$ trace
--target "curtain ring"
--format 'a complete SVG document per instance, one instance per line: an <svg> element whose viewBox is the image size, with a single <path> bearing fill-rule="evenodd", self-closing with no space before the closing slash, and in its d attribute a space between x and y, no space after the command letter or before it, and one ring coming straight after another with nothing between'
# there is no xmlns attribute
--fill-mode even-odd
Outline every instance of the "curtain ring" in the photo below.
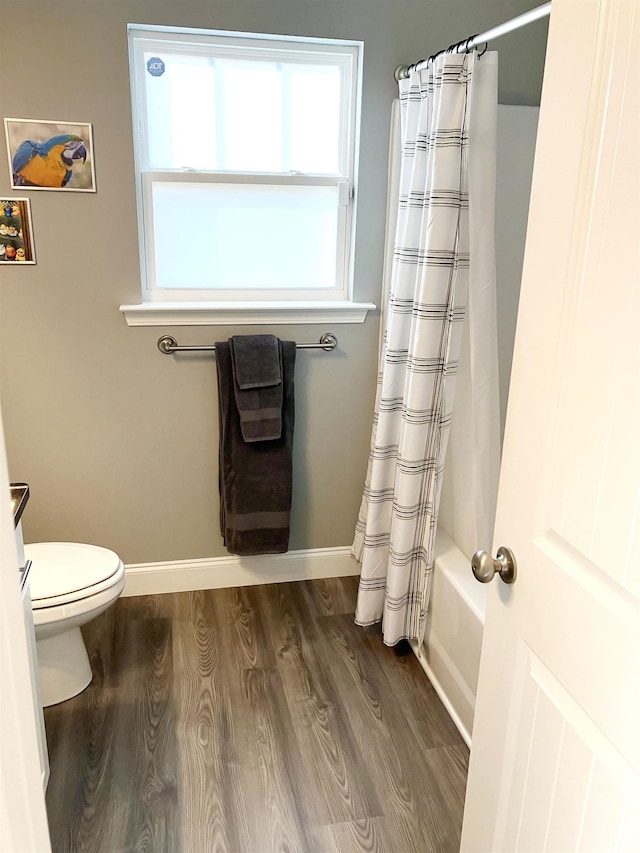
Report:
<svg viewBox="0 0 640 853"><path fill-rule="evenodd" d="M480 53L478 55L478 59L480 59L486 52L488 48L488 43L486 42L484 42L484 50Z"/></svg>

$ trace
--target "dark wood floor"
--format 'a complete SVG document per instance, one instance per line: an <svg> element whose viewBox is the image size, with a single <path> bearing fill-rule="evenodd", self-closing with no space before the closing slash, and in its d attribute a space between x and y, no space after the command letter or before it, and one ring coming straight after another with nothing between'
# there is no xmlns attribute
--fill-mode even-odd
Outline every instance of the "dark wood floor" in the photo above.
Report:
<svg viewBox="0 0 640 853"><path fill-rule="evenodd" d="M412 653L401 657L383 645L377 629L366 631L353 624L356 580L338 579L123 599L84 629L95 678L89 688L73 699L45 711L51 770L47 801L54 853L109 853L137 851L160 853L232 853L389 851L393 853L458 851L468 752Z"/></svg>

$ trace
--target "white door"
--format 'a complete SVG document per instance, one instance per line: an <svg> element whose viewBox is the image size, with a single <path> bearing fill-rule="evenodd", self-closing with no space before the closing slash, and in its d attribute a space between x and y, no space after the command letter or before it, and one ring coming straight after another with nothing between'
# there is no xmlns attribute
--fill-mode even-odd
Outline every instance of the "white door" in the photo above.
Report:
<svg viewBox="0 0 640 853"><path fill-rule="evenodd" d="M23 615L23 604L20 596L16 540L10 511L9 488L2 423L0 418L0 538L0 851L15 853L46 853L51 850L43 789L37 725L34 713L33 687L29 662L28 638Z"/></svg>
<svg viewBox="0 0 640 853"><path fill-rule="evenodd" d="M498 505L494 547L509 546L517 558L518 576L512 587L495 577L491 583L482 654L462 840L462 851L640 851L640 172L640 3L633 0L553 0Z"/></svg>

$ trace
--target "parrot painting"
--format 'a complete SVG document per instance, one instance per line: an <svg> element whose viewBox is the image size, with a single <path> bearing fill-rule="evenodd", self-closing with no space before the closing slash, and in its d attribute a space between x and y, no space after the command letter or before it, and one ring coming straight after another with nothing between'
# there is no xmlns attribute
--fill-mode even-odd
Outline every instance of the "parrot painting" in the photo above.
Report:
<svg viewBox="0 0 640 853"><path fill-rule="evenodd" d="M14 186L29 186L53 188L64 188L71 178L74 162L79 160L86 161L87 151L83 140L78 136L70 134L53 136L45 142L41 143L30 140L23 141L16 150L12 162L12 166Z"/></svg>

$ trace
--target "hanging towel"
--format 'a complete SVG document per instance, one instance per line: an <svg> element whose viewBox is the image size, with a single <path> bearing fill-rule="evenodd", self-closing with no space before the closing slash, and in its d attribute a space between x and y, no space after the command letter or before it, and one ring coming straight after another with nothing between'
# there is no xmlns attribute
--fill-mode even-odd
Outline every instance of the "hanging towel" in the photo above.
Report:
<svg viewBox="0 0 640 853"><path fill-rule="evenodd" d="M292 454L294 419L294 374L296 351L295 342L281 342L282 362L282 429L279 439L247 442L243 439L239 415L234 392L234 381L230 342L216 343L216 358L218 381L220 442L219 463L219 479L221 503L220 520L223 539L229 552L238 555L250 555L287 552L289 539L289 525L292 491Z"/></svg>
<svg viewBox="0 0 640 853"><path fill-rule="evenodd" d="M235 374L238 386L242 390L251 388L276 386L281 384L281 363L279 347L279 339L273 335L244 335L242 336L232 336L230 340Z"/></svg>
<svg viewBox="0 0 640 853"><path fill-rule="evenodd" d="M240 418L241 431L245 441L250 442L279 439L281 435L282 421L283 388L281 378L281 343L278 338L272 335L256 335L254 336L234 336L229 339L233 378L234 395Z"/></svg>

